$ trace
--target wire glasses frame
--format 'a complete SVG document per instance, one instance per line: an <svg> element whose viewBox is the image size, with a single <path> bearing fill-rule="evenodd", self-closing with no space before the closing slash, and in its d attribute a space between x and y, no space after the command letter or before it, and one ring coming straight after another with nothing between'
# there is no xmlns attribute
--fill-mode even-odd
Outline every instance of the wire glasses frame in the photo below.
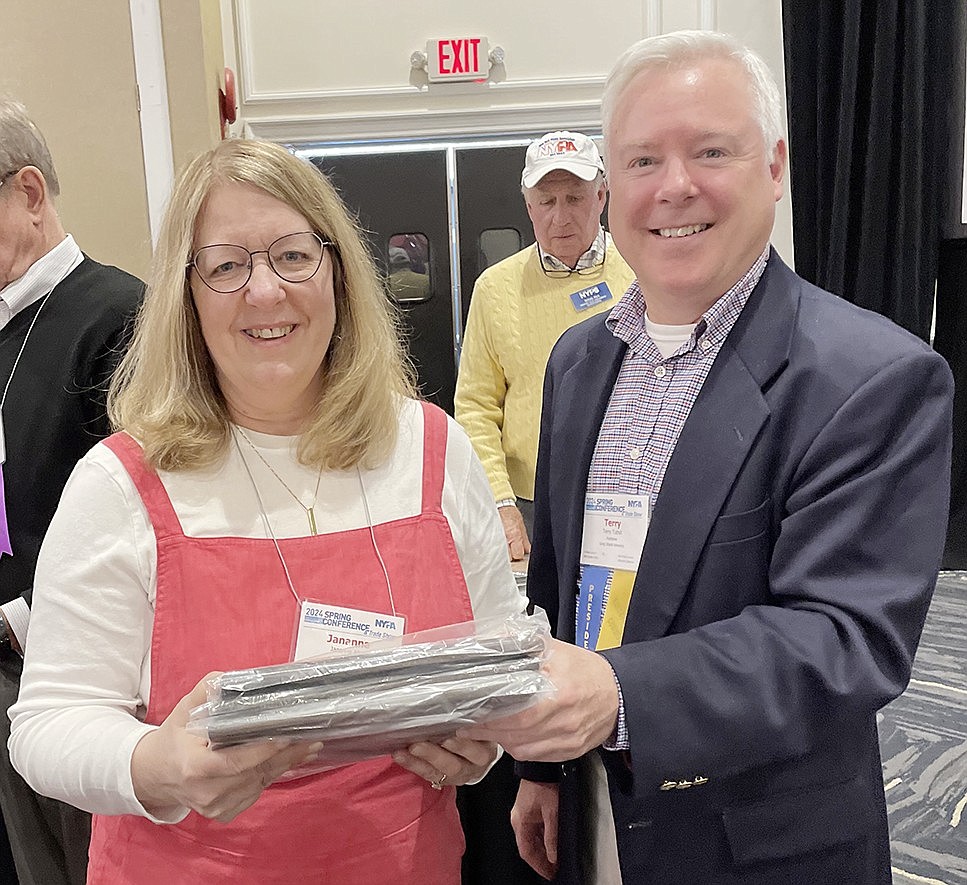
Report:
<svg viewBox="0 0 967 885"><path fill-rule="evenodd" d="M607 251L607 236L604 236L600 258L591 265L575 269L551 267L546 263L545 253L538 243L537 249L541 268L544 274L551 278L566 278L573 275L584 276L598 273L604 265Z"/></svg>
<svg viewBox="0 0 967 885"><path fill-rule="evenodd" d="M200 248L186 265L187 273L193 269L208 288L220 294L231 294L244 288L252 277L255 255L265 254L269 268L283 281L294 283L306 282L316 274L322 262L326 247L334 245L311 230L283 235L270 243L267 249L251 251L237 244L214 244Z"/></svg>

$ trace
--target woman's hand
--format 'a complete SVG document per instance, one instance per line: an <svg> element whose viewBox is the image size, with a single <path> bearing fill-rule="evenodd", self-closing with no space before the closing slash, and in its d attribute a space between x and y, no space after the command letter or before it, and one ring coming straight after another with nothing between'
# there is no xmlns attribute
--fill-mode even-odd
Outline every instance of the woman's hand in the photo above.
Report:
<svg viewBox="0 0 967 885"><path fill-rule="evenodd" d="M477 781L485 775L497 757L497 745L492 742L453 737L445 740L440 744L420 742L394 754L393 759L398 764L430 782L438 790L444 785L457 786Z"/></svg>
<svg viewBox="0 0 967 885"><path fill-rule="evenodd" d="M205 739L186 730L190 710L207 701L206 682L213 674L209 674L187 695L183 698L160 726L143 737L136 746L132 756L131 769L135 795L149 813L161 819L187 807L207 818L228 822L254 803L265 788L285 772L317 755L323 744L270 739L256 743L215 750L209 748Z"/></svg>

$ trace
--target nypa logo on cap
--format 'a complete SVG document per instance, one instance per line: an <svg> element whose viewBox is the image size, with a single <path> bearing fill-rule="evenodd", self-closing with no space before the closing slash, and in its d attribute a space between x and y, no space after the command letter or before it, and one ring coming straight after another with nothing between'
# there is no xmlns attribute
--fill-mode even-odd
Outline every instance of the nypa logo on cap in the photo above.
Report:
<svg viewBox="0 0 967 885"><path fill-rule="evenodd" d="M527 150L524 169L522 175L522 185L527 188L534 187L548 173L555 170L564 170L586 181L591 181L604 171L603 163L594 141L584 134L567 131L555 131L544 135L530 144Z"/></svg>
<svg viewBox="0 0 967 885"><path fill-rule="evenodd" d="M573 139L567 138L549 138L540 142L538 148L538 157L545 157L555 156L569 153L577 153L578 149Z"/></svg>

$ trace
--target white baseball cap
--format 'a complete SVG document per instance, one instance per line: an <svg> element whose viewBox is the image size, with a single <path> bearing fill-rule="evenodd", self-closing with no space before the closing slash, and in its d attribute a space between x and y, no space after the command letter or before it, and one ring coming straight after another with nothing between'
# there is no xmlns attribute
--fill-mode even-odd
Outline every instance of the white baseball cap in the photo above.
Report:
<svg viewBox="0 0 967 885"><path fill-rule="evenodd" d="M584 134L568 131L556 131L544 135L532 142L527 148L524 168L522 174L522 185L527 188L533 187L549 172L560 169L571 173L586 181L591 181L600 173L604 173L604 166L599 152L593 140Z"/></svg>

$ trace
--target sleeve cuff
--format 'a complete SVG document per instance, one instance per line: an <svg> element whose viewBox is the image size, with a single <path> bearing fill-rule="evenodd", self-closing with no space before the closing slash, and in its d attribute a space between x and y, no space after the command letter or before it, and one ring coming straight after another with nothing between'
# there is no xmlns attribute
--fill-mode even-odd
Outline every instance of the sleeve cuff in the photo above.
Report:
<svg viewBox="0 0 967 885"><path fill-rule="evenodd" d="M0 607L9 629L16 638L21 648L24 648L30 616L30 609L26 601L22 597L18 597Z"/></svg>
<svg viewBox="0 0 967 885"><path fill-rule="evenodd" d="M603 749L611 751L625 751L630 749L630 743L628 730L623 701L623 695L620 683L616 674L612 669L614 679L618 694L618 713L616 727L611 737L602 744Z"/></svg>

